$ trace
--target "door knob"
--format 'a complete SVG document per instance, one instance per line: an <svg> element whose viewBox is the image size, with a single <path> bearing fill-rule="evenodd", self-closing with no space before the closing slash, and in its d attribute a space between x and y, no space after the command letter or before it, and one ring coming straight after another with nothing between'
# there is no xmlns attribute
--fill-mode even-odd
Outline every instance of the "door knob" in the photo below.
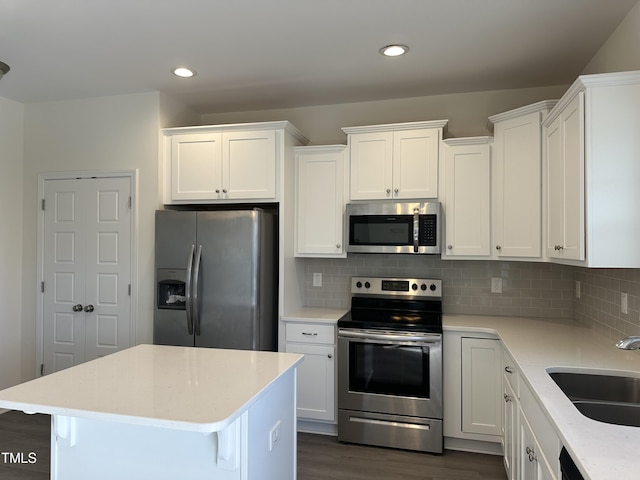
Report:
<svg viewBox="0 0 640 480"><path fill-rule="evenodd" d="M73 306L72 309L73 312L79 312L83 310L83 306L81 304L77 304Z"/></svg>
<svg viewBox="0 0 640 480"><path fill-rule="evenodd" d="M84 307L84 311L88 313L93 312L94 310L94 306L92 305L88 305Z"/></svg>

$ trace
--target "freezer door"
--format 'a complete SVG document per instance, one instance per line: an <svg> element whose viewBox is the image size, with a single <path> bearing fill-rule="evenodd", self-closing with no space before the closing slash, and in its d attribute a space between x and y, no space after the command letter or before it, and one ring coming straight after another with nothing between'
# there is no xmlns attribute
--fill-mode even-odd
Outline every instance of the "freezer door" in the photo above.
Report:
<svg viewBox="0 0 640 480"><path fill-rule="evenodd" d="M259 210L197 212L197 244L202 247L199 274L197 280L199 311L199 323L196 327L196 346L238 349L265 350L273 349L275 323L273 270L275 263L273 245L272 217Z"/></svg>
<svg viewBox="0 0 640 480"><path fill-rule="evenodd" d="M179 292L167 292L162 290L167 288L167 279L184 282L187 288L191 282L189 275L189 263L196 241L196 213L183 211L156 211L155 226L155 294L153 340L154 344L189 346L194 346L194 335L189 333L187 315L189 306L188 302L184 309L178 307L180 303ZM166 298L174 295L169 303ZM185 297L189 294L185 291Z"/></svg>

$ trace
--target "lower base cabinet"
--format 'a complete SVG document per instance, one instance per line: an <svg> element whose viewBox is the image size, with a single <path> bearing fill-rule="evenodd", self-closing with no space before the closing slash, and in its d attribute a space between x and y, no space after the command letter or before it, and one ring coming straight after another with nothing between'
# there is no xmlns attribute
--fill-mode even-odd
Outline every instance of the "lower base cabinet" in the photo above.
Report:
<svg viewBox="0 0 640 480"><path fill-rule="evenodd" d="M299 353L305 356L302 364L298 367L297 384L297 415L299 420L310 420L336 423L335 383L336 379L335 344L335 325L304 323L286 323L286 329L285 351L289 353Z"/></svg>

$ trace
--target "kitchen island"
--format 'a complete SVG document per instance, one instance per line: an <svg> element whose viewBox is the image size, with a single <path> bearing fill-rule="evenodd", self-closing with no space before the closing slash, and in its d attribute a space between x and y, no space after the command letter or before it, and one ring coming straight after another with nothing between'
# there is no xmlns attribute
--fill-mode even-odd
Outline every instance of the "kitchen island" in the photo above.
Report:
<svg viewBox="0 0 640 480"><path fill-rule="evenodd" d="M296 479L296 371L303 355L282 353L150 345L139 345L5 390L0 392L0 407L32 413L44 413L52 416L51 443L51 478L68 480L133 479L201 479L246 480L271 478Z"/></svg>

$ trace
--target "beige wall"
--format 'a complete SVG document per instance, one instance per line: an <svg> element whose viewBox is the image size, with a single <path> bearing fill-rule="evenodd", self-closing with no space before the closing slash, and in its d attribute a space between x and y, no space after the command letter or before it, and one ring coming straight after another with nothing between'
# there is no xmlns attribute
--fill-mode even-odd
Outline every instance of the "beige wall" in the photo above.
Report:
<svg viewBox="0 0 640 480"><path fill-rule="evenodd" d="M22 267L21 263L22 251L22 170L24 105L0 97L0 144L2 148L0 152L0 207L0 303L2 310L0 317L0 389L8 387L20 382L20 364L16 360L20 358L21 292Z"/></svg>
<svg viewBox="0 0 640 480"><path fill-rule="evenodd" d="M346 144L346 137L341 130L342 127L416 121L448 119L448 137L458 137L487 135L486 124L489 116L543 100L559 98L566 90L568 86L553 86L549 87L488 91L390 100L258 111L240 112L219 114L211 113L202 116L202 124L214 124L262 121L289 120L309 138L312 145L337 144Z"/></svg>
<svg viewBox="0 0 640 480"><path fill-rule="evenodd" d="M582 73L586 74L636 70L640 70L640 2L638 2L629 13L584 69Z"/></svg>
<svg viewBox="0 0 640 480"><path fill-rule="evenodd" d="M137 295L137 342L150 342L152 329L154 217L153 213L158 205L159 107L159 93L152 93L88 99L84 100L31 104L26 106L24 125L25 138L22 198L24 203L23 214L24 224L23 228L24 248L22 258L22 376L24 380L34 377L36 370L36 298L39 281L36 276L38 185L38 175L42 173L68 171L113 170L138 170L138 229L137 268L138 281L135 287Z"/></svg>

